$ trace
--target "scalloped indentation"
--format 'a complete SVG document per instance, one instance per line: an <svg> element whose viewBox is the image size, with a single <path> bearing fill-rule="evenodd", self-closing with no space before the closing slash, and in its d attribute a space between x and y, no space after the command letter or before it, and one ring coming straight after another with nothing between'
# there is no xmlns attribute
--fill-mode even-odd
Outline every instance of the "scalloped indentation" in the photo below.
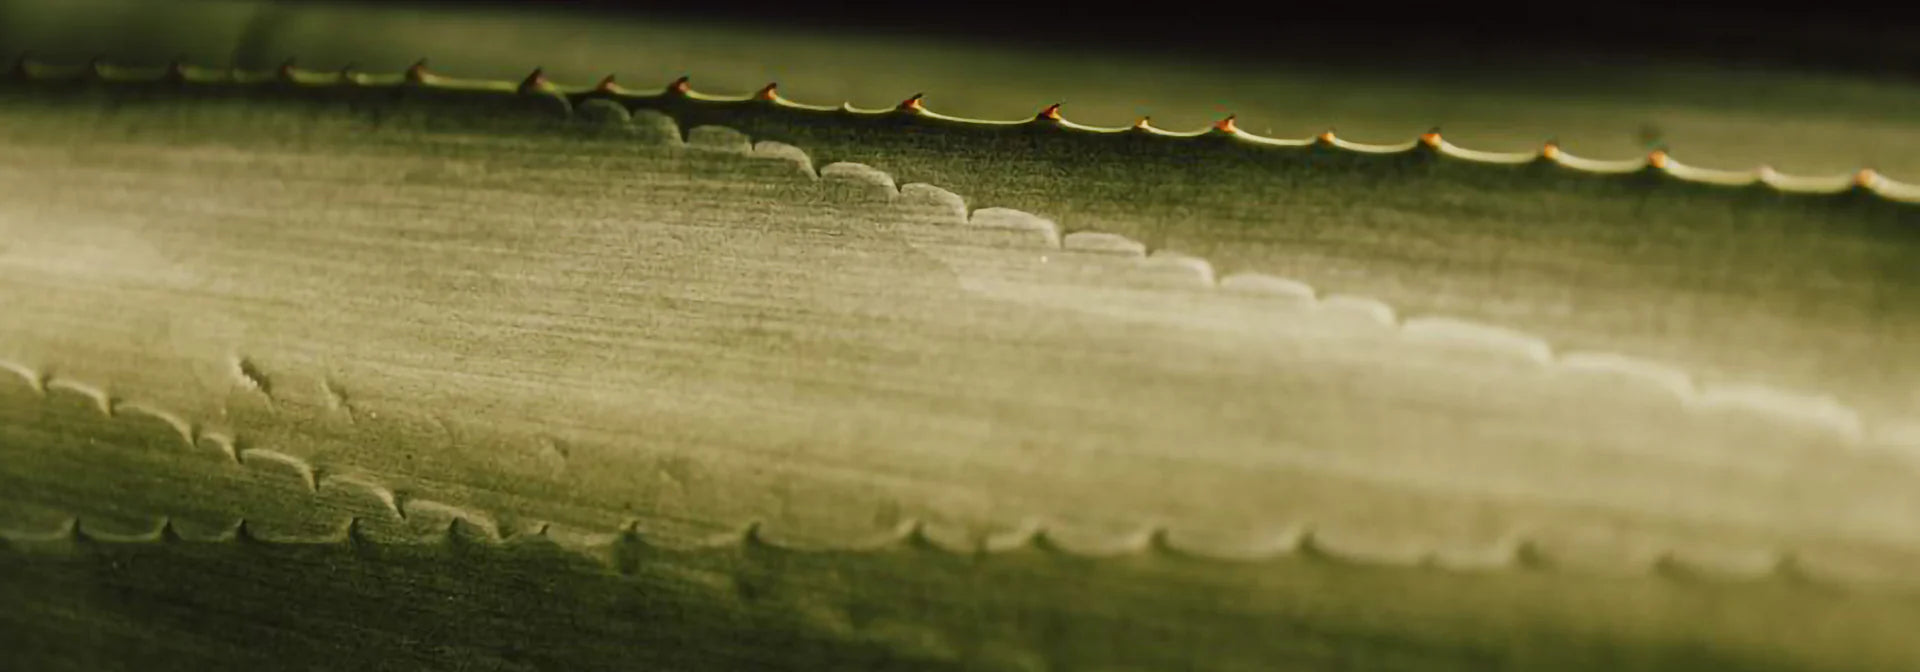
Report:
<svg viewBox="0 0 1920 672"><path fill-rule="evenodd" d="M819 168L819 176L826 193L831 196L838 196L843 200L865 203L890 201L899 191L891 175L866 164L847 162L838 162Z"/></svg>
<svg viewBox="0 0 1920 672"><path fill-rule="evenodd" d="M666 114L653 110L635 110L630 113L627 132L640 144L663 146L683 146L682 132L677 121Z"/></svg>
<svg viewBox="0 0 1920 672"><path fill-rule="evenodd" d="M310 492L317 492L316 473L312 466L306 461L298 457L274 450L261 448L248 448L238 452L239 462L258 475L265 482L283 484L289 488Z"/></svg>
<svg viewBox="0 0 1920 672"><path fill-rule="evenodd" d="M1440 546L1429 553L1425 561L1427 565L1439 569L1456 572L1478 572L1517 571L1537 567L1545 564L1541 552L1530 540L1514 535L1481 545Z"/></svg>
<svg viewBox="0 0 1920 672"><path fill-rule="evenodd" d="M1198 530L1170 528L1162 531L1156 544L1162 552L1204 560L1232 562L1263 562L1299 554L1304 540L1309 536L1309 527L1301 524L1291 524L1255 530L1238 530L1231 533L1209 533Z"/></svg>
<svg viewBox="0 0 1920 672"><path fill-rule="evenodd" d="M169 524L167 517L113 516L88 516L78 520L75 533L79 538L104 543L156 543L164 540Z"/></svg>
<svg viewBox="0 0 1920 672"><path fill-rule="evenodd" d="M1025 545L1035 550L1089 558L1112 558L1146 554L1152 550L1161 533L1157 526L1146 526L1130 532L1117 533L1090 529L1080 529L1061 523L1034 527L1026 536Z"/></svg>
<svg viewBox="0 0 1920 672"><path fill-rule="evenodd" d="M492 515L433 500L413 499L404 503L402 507L405 513L406 528L411 534L413 541L435 541L453 538L474 542L499 543L503 541L499 526Z"/></svg>
<svg viewBox="0 0 1920 672"><path fill-rule="evenodd" d="M1469 349L1509 356L1540 365L1551 364L1554 359L1554 353L1550 345L1540 338L1514 330L1470 321L1441 317L1412 317L1402 323L1402 333L1410 339L1443 347Z"/></svg>
<svg viewBox="0 0 1920 672"><path fill-rule="evenodd" d="M140 403L124 402L115 405L115 420L125 440L153 450L184 453L194 453L195 441L191 424L173 413Z"/></svg>
<svg viewBox="0 0 1920 672"><path fill-rule="evenodd" d="M1360 319L1385 327L1392 327L1398 324L1397 312L1390 306L1376 299L1360 296L1336 294L1326 296L1318 303L1318 308L1327 313Z"/></svg>
<svg viewBox="0 0 1920 672"><path fill-rule="evenodd" d="M96 413L99 418L112 417L112 403L109 394L103 389L78 381L61 378L46 380L44 387L46 404L49 408L85 414Z"/></svg>
<svg viewBox="0 0 1920 672"><path fill-rule="evenodd" d="M1219 286L1224 289L1242 293L1285 298L1309 303L1317 300L1319 294L1312 286L1296 280L1260 273L1236 273L1219 280Z"/></svg>
<svg viewBox="0 0 1920 672"><path fill-rule="evenodd" d="M539 534L561 548L580 551L588 551L607 548L623 542L632 535L631 525L609 532L589 530L567 525L552 523L545 523L540 526Z"/></svg>
<svg viewBox="0 0 1920 672"><path fill-rule="evenodd" d="M752 142L746 134L729 127L706 125L692 128L687 132L686 145L688 149L719 152L732 154L749 155L753 150Z"/></svg>
<svg viewBox="0 0 1920 672"><path fill-rule="evenodd" d="M1063 249L1080 252L1144 258L1147 252L1145 244L1127 237L1114 233L1091 231L1078 231L1066 235L1063 239Z"/></svg>
<svg viewBox="0 0 1920 672"><path fill-rule="evenodd" d="M230 435L220 432L201 432L195 439L193 449L200 454L211 456L222 457L233 463L239 463L240 457L236 439Z"/></svg>
<svg viewBox="0 0 1920 672"><path fill-rule="evenodd" d="M20 398L45 396L44 374L26 365L6 360L0 360L0 398L11 396Z"/></svg>
<svg viewBox="0 0 1920 672"><path fill-rule="evenodd" d="M925 183L912 183L900 186L898 196L893 207L911 222L949 226L957 226L968 222L968 208L963 198L951 191Z"/></svg>
<svg viewBox="0 0 1920 672"><path fill-rule="evenodd" d="M1381 538L1362 529L1330 529L1320 526L1315 526L1302 535L1300 546L1302 556L1350 564L1402 567L1415 567L1430 563L1432 552L1427 546L1405 538Z"/></svg>
<svg viewBox="0 0 1920 672"><path fill-rule="evenodd" d="M398 524L404 517L393 490L369 478L346 474L330 474L319 480L317 491L320 500L326 508L346 513L363 521Z"/></svg>
<svg viewBox="0 0 1920 672"><path fill-rule="evenodd" d="M354 518L344 515L326 519L313 519L297 521L280 521L262 517L244 518L239 529L239 536L264 543L292 545L331 545L348 543L353 539L356 522Z"/></svg>
<svg viewBox="0 0 1920 672"><path fill-rule="evenodd" d="M798 524L778 525L760 524L752 527L755 541L783 549L804 552L838 551L871 552L900 545L918 524L914 520L882 529L870 529L863 532L828 534L819 531L818 526Z"/></svg>
<svg viewBox="0 0 1920 672"><path fill-rule="evenodd" d="M922 551L939 552L955 555L967 555L982 550L983 546L980 538L962 526L945 524L925 519L913 519L902 524L898 538L890 547L899 551Z"/></svg>
<svg viewBox="0 0 1920 672"><path fill-rule="evenodd" d="M186 517L176 516L169 519L168 526L173 535L183 541L197 543L220 543L237 541L242 535L243 521L239 516L219 517L206 517L196 516Z"/></svg>
<svg viewBox="0 0 1920 672"><path fill-rule="evenodd" d="M1014 246L1056 249L1062 245L1059 225L1051 220L1019 210L1000 207L987 207L973 211L965 222L969 226L992 231L1009 233Z"/></svg>
<svg viewBox="0 0 1920 672"><path fill-rule="evenodd" d="M763 140L752 144L752 154L758 158L786 161L794 164L801 173L814 177L818 176L812 164L811 157L803 150L795 146L780 142Z"/></svg>
<svg viewBox="0 0 1920 672"><path fill-rule="evenodd" d="M23 501L0 500L0 540L25 543L68 541L74 538L77 522L75 517L69 513Z"/></svg>
<svg viewBox="0 0 1920 672"><path fill-rule="evenodd" d="M1138 267L1140 274L1164 281L1168 286L1178 288L1211 289L1217 285L1212 264L1204 259L1182 253L1162 250L1153 252Z"/></svg>
<svg viewBox="0 0 1920 672"><path fill-rule="evenodd" d="M1661 390L1679 402L1691 403L1697 393L1695 384L1691 376L1680 370L1640 358L1614 353L1581 351L1560 354L1557 360L1560 366L1577 374L1607 377L1626 380Z"/></svg>
<svg viewBox="0 0 1920 672"><path fill-rule="evenodd" d="M574 114L587 128L618 132L632 130L632 113L624 106L614 101L603 99L591 99L580 102L574 109Z"/></svg>
<svg viewBox="0 0 1920 672"><path fill-rule="evenodd" d="M1701 408L1755 413L1764 416L1787 420L1808 427L1832 433L1844 439L1857 442L1863 435L1862 423L1858 413L1829 396L1804 394L1768 387L1748 385L1727 385L1711 387L1701 391L1697 402Z"/></svg>

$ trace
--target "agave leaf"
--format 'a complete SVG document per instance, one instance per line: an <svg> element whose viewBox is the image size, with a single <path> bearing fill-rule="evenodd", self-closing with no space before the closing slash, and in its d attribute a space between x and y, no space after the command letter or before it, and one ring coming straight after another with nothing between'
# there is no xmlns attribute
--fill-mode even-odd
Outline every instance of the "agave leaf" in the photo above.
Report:
<svg viewBox="0 0 1920 672"><path fill-rule="evenodd" d="M514 614L485 622L523 646L454 639L449 656L520 656L578 667L631 662L602 639L674 616L692 647L654 649L652 663L751 667L770 649L795 668L892 656L917 667L1343 665L1362 669L1543 668L1897 669L1911 657L1913 523L1911 464L1860 449L1845 423L1761 393L1710 395L1603 357L1561 359L1524 337L1474 323L1408 318L1366 300L1310 297L1275 278L1240 279L1123 236L1058 230L1018 210L968 211L968 189L1107 178L1188 209L1213 203L1127 176L1144 166L1161 177L1198 155L1185 188L1263 168L1371 199L1388 183L1451 185L1500 205L1561 197L1594 209L1621 193L1725 205L1723 193L1656 175L1623 184L1588 175L1484 173L1491 167L1321 149L1283 157L1221 139L1100 135L1045 126L982 127L893 114L865 117L671 97L673 114L573 100L541 76L514 82L449 83L424 73L246 73L234 87L197 85L229 74L191 69L133 73L105 67L64 85L46 71L10 90L6 105L7 323L3 477L13 544L72 553L61 560L9 556L8 591L35 605L88 586L99 563L141 566L110 580L151 598L86 607L120 619L169 598L223 600L179 577L219 576L262 600L313 600L298 624L314 633L424 632L411 614ZM844 136L912 158L896 138L923 137L948 163L913 163L957 181L935 187L870 166L835 163L828 140ZM1887 224L1907 208L1880 198L1752 195L1776 212ZM1036 160L1017 180L995 174L1016 146ZM222 640L224 654L285 639L272 631ZM497 600L531 591L568 598L550 606ZM794 130L788 145L758 143L776 123ZM355 647L371 657L406 643L378 639ZM550 540L568 553L519 549L514 540ZM348 541L381 562L339 561ZM316 562L352 575L314 577ZM588 627L548 635L570 617ZM1072 205L1070 188L1039 192Z"/></svg>

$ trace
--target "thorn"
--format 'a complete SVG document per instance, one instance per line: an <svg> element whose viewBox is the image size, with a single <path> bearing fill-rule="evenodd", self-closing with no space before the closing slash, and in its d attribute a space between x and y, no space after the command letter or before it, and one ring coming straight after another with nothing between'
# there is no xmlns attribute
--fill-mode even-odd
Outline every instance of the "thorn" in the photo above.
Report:
<svg viewBox="0 0 1920 672"><path fill-rule="evenodd" d="M1873 188L1880 178L1877 172L1870 168L1863 168L1856 173L1854 177L1854 183L1858 186L1864 188Z"/></svg>
<svg viewBox="0 0 1920 672"><path fill-rule="evenodd" d="M277 76L281 81L290 83L295 81L295 75L294 70L296 61L292 58L287 58L277 69Z"/></svg>
<svg viewBox="0 0 1920 672"><path fill-rule="evenodd" d="M88 72L97 79L104 78L104 70L105 64L101 58L96 57L89 60L88 65Z"/></svg>
<svg viewBox="0 0 1920 672"><path fill-rule="evenodd" d="M1036 117L1036 120L1057 122L1062 121L1063 118L1060 112L1061 104L1055 103L1042 110Z"/></svg>
<svg viewBox="0 0 1920 672"><path fill-rule="evenodd" d="M755 95L755 99L763 101L775 101L779 99L777 91L777 82L770 82L759 90Z"/></svg>
<svg viewBox="0 0 1920 672"><path fill-rule="evenodd" d="M923 103L924 93L916 93L899 104L896 109L900 111L915 113L924 113L926 109Z"/></svg>
<svg viewBox="0 0 1920 672"><path fill-rule="evenodd" d="M1237 115L1230 115L1213 124L1214 130L1225 133L1231 134L1241 132L1236 123Z"/></svg>
<svg viewBox="0 0 1920 672"><path fill-rule="evenodd" d="M602 78L594 90L600 93L616 93L617 84L615 75L611 73Z"/></svg>
<svg viewBox="0 0 1920 672"><path fill-rule="evenodd" d="M667 93L672 94L683 95L687 94L691 91L690 78L686 76L681 76L669 84L666 89Z"/></svg>
<svg viewBox="0 0 1920 672"><path fill-rule="evenodd" d="M422 58L409 67L406 71L405 75L405 79L408 83L417 84L424 84L428 76L428 59Z"/></svg>
<svg viewBox="0 0 1920 672"><path fill-rule="evenodd" d="M1541 151L1541 157L1548 159L1557 159L1560 155L1560 149L1556 140L1550 139L1543 144Z"/></svg>
<svg viewBox="0 0 1920 672"><path fill-rule="evenodd" d="M550 86L541 68L536 67L520 84L517 90L519 93L524 94L546 91Z"/></svg>
<svg viewBox="0 0 1920 672"><path fill-rule="evenodd" d="M358 80L355 76L357 68L357 63L349 62L342 66L338 71L336 75L342 84L350 86L358 84Z"/></svg>
<svg viewBox="0 0 1920 672"><path fill-rule="evenodd" d="M1317 136L1319 141L1326 144L1333 144L1336 138L1335 131L1332 127Z"/></svg>
<svg viewBox="0 0 1920 672"><path fill-rule="evenodd" d="M1667 154L1664 150L1656 149L1649 153L1647 160L1648 164L1655 168L1664 169L1668 166L1669 158Z"/></svg>
<svg viewBox="0 0 1920 672"><path fill-rule="evenodd" d="M1420 136L1421 142L1428 146L1438 148L1441 144L1442 138L1439 126L1435 126Z"/></svg>
<svg viewBox="0 0 1920 672"><path fill-rule="evenodd" d="M1139 130L1148 130L1151 126L1150 116L1142 116L1133 123L1132 128Z"/></svg>

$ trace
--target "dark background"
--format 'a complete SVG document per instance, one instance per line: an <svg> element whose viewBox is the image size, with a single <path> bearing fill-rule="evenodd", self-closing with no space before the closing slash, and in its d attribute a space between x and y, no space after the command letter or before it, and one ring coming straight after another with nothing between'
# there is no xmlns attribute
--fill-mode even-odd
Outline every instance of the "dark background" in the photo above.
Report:
<svg viewBox="0 0 1920 672"><path fill-rule="evenodd" d="M634 2L614 0L420 0L413 5L517 7L541 11L670 16L775 25L963 37L1046 45L1055 48L1122 46L1131 51L1164 51L1248 59L1314 63L1394 62L1395 66L1434 62L1510 61L1515 57L1553 59L1688 58L1736 65L1789 66L1913 78L1920 73L1920 2L1872 8L1830 3L1805 3L1789 7L1639 2L1584 2L1488 4L1325 1L1316 3L1154 2L1138 6L1122 3L994 3L914 1L848 5L822 0L779 2Z"/></svg>

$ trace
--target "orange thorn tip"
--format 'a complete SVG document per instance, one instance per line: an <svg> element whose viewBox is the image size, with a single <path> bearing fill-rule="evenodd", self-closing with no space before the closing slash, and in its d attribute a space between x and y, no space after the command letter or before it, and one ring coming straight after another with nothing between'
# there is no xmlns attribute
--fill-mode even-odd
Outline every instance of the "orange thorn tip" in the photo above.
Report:
<svg viewBox="0 0 1920 672"><path fill-rule="evenodd" d="M1151 127L1150 116L1141 116L1133 125L1133 129L1145 130Z"/></svg>
<svg viewBox="0 0 1920 672"><path fill-rule="evenodd" d="M1856 173L1854 177L1854 182L1857 186L1864 187L1872 187L1878 181L1879 177L1878 173L1870 168L1863 168Z"/></svg>
<svg viewBox="0 0 1920 672"><path fill-rule="evenodd" d="M777 87L777 82L770 82L757 92L755 97L760 100L767 101L771 101L778 100Z"/></svg>
<svg viewBox="0 0 1920 672"><path fill-rule="evenodd" d="M1546 158L1551 159L1557 158L1560 154L1560 149L1556 141L1549 140L1542 145L1541 155Z"/></svg>
<svg viewBox="0 0 1920 672"><path fill-rule="evenodd" d="M920 93L916 93L899 104L896 108L902 111L917 113L922 113L926 111L923 101L924 94Z"/></svg>
<svg viewBox="0 0 1920 672"><path fill-rule="evenodd" d="M1330 144L1334 142L1336 137L1334 129L1330 128L1317 136L1319 141Z"/></svg>
<svg viewBox="0 0 1920 672"><path fill-rule="evenodd" d="M1429 146L1436 147L1440 146L1442 138L1439 127L1435 127L1420 135L1421 142Z"/></svg>
<svg viewBox="0 0 1920 672"><path fill-rule="evenodd" d="M1055 103L1042 110L1036 117L1038 120L1051 121L1057 122L1062 120L1063 118L1060 112L1061 104Z"/></svg>
<svg viewBox="0 0 1920 672"><path fill-rule="evenodd" d="M1648 158L1648 164L1654 167L1663 169L1666 168L1669 162L1669 157L1665 151L1656 149L1649 153Z"/></svg>
<svg viewBox="0 0 1920 672"><path fill-rule="evenodd" d="M1236 123L1237 115L1229 115L1212 125L1216 131L1227 133L1236 133L1241 132Z"/></svg>
<svg viewBox="0 0 1920 672"><path fill-rule="evenodd" d="M681 76L668 85L667 90L669 93L680 94L688 94L691 90L690 81L690 77L685 76Z"/></svg>

